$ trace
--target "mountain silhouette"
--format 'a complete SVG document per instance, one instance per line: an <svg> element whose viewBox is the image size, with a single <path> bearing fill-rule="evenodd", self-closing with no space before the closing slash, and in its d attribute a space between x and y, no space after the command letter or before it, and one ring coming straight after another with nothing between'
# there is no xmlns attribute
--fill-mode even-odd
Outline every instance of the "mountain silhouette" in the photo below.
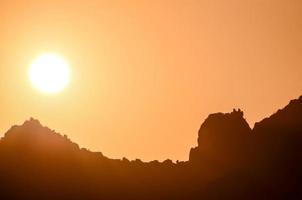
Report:
<svg viewBox="0 0 302 200"><path fill-rule="evenodd" d="M242 157L245 157L247 152L246 151L248 146L250 142L251 133L251 129L246 121L243 117L243 112L239 110L233 110L233 112L225 114L221 113L211 114L204 122L201 126L199 130L198 137L198 145L196 148L192 148L190 154L190 162L206 162L211 165L218 165L220 169L231 165L238 166L238 162L242 160Z"/></svg>
<svg viewBox="0 0 302 200"><path fill-rule="evenodd" d="M126 158L120 159L111 159L106 157L100 152L92 152L72 142L69 138L41 125L39 121L32 118L19 126L14 126L6 132L0 142L0 193L1 199L91 199L302 199L302 97L291 101L287 106L270 116L255 124L254 128L250 128L241 110L234 110L230 113L222 113L210 114L200 127L198 134L198 145L191 149L188 161L174 163L170 160L145 162L138 159L130 161Z"/></svg>

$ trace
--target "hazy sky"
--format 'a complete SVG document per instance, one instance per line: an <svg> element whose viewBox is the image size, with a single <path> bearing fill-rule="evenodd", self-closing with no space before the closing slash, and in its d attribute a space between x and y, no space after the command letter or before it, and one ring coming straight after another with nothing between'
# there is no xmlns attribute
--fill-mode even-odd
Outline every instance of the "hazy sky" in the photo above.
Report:
<svg viewBox="0 0 302 200"><path fill-rule="evenodd" d="M0 103L1 119L0 128L1 136L12 124L20 124L31 116L39 119L42 123L59 132L67 135L81 146L96 151L102 151L107 157L118 158L125 156L131 159L138 158L144 160L163 159L168 158L184 160L188 159L190 147L196 146L198 128L210 112L228 112L235 108L240 108L245 111L245 116L251 126L256 122L287 104L290 99L296 98L302 94L302 0L296 0L183 0L137 1L55 0L0 0ZM33 88L27 76L28 67L34 58L45 52L54 52L65 58L69 62L72 72L70 85L62 92L55 95L45 95Z"/></svg>

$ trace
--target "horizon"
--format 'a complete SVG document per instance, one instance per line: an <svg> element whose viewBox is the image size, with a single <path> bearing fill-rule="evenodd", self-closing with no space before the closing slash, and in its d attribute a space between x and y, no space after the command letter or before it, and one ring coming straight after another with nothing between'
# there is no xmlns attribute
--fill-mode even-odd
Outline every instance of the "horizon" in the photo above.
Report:
<svg viewBox="0 0 302 200"><path fill-rule="evenodd" d="M80 149L84 149L94 153L99 153L99 152L106 157L106 154L105 154L101 151L94 151L82 145L76 141L75 141L66 134L58 131L52 127L47 126L47 124L45 124L41 123L39 119L36 119L32 117L28 118L30 119L27 119L20 124L15 124L10 127L5 133L4 131L3 137L0 137L0 140L8 133L12 131L12 128L16 127L23 127L25 124L34 122L38 122L39 125L44 129L44 128L49 129L52 133L57 134L58 134L62 137L66 138L72 143L74 143L79 146ZM189 161L189 156L188 154L188 159L182 160L176 159L178 160L174 160L167 157L167 158L161 160L159 159L149 160L145 160L141 158L136 158L130 159L125 156L124 157L116 158L107 157L107 158L111 159L115 159L122 160L125 158L130 161L134 161L139 160L146 163L150 162L155 161L163 162L167 160L170 160L175 164L182 161L187 162ZM302 100L302 95L300 95L300 96L294 99L289 100L287 105L280 108L270 115L264 118L257 122L256 121L253 127L252 127L247 123L248 125L251 130L254 130L256 122L257 123L261 123L263 120L268 119L275 115L281 110L283 110L291 104L295 100ZM217 114L221 114L225 116L228 114L233 114L237 112L243 113L242 114L242 118L247 122L247 120L244 116L244 112L240 109L233 109L231 112L223 113L224 112L210 113L206 119L205 118L201 124L202 126L210 116L217 116ZM31 133L40 134L40 133L35 131ZM195 147L193 146L192 145L191 149Z"/></svg>

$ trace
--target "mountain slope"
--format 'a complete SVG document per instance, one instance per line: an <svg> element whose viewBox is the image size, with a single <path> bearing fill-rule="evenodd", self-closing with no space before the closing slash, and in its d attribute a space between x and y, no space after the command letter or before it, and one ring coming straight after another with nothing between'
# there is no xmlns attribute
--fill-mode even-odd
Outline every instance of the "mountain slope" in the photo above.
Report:
<svg viewBox="0 0 302 200"><path fill-rule="evenodd" d="M130 161L125 158L121 160L109 159L98 152L94 152L81 148L67 138L40 124L37 120L31 119L19 126L13 126L0 141L0 191L2 199L159 199L302 199L302 95L299 99L293 100L284 108L267 118L255 124L253 130L249 127L240 110L234 110L230 113L221 113L211 114L202 124L198 133L198 146L191 149L189 161L174 163L169 160L162 162L154 161L146 163L139 160Z"/></svg>

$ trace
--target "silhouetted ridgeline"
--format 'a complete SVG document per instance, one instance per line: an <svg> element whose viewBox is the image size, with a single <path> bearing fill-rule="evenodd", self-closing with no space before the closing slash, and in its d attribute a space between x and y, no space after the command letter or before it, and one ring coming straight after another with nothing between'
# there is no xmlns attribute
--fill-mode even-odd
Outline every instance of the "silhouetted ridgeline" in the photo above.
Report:
<svg viewBox="0 0 302 200"><path fill-rule="evenodd" d="M85 149L81 149L67 138L43 126L36 120L32 119L19 126L13 126L0 141L0 199L52 199L79 199L83 200L98 199L251 199L302 199L302 97L296 100L292 100L285 108L258 123L251 130L243 116L243 112L238 110L225 114L221 113L211 114L201 126L198 135L198 146L191 149L189 161L174 163L169 160L162 162L154 161L146 163L139 160L130 161L125 158L121 160L110 159L97 152L91 152Z"/></svg>

